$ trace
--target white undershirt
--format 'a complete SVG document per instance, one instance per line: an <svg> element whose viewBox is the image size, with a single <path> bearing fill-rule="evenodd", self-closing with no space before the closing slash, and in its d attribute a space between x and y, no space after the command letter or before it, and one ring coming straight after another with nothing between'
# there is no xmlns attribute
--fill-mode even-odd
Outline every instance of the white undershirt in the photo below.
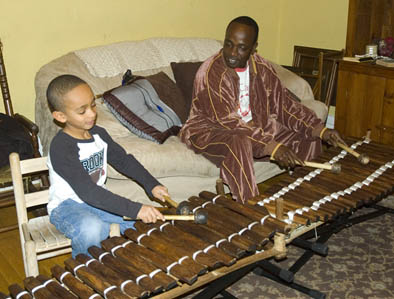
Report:
<svg viewBox="0 0 394 299"><path fill-rule="evenodd" d="M236 70L237 73L240 79L239 81L240 83L239 104L237 111L238 115L241 117L243 121L248 122L252 120L252 116L250 107L249 94L249 66L248 66L242 71Z"/></svg>

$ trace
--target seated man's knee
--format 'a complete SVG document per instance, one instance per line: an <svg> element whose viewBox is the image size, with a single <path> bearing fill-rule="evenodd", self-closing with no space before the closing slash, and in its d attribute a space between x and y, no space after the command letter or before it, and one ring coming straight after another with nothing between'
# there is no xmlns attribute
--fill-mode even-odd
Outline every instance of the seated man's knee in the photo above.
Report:
<svg viewBox="0 0 394 299"><path fill-rule="evenodd" d="M232 152L237 156L242 153L251 153L252 151L252 141L247 134L236 133L229 136L228 141L226 142L229 147L230 147Z"/></svg>
<svg viewBox="0 0 394 299"><path fill-rule="evenodd" d="M251 140L248 135L243 132L234 131L234 133L230 134L228 137L228 139L229 143L238 145L239 144L250 144L251 142Z"/></svg>

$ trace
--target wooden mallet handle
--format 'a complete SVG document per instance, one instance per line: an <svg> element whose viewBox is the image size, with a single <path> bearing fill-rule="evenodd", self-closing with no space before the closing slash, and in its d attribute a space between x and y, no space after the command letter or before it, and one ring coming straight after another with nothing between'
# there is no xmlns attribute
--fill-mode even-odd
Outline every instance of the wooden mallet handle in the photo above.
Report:
<svg viewBox="0 0 394 299"><path fill-rule="evenodd" d="M192 214L190 215L163 215L165 220L183 220L188 221L193 220L193 221L195 220L195 216ZM123 220L129 221L132 220L134 220L127 216L123 216Z"/></svg>
<svg viewBox="0 0 394 299"><path fill-rule="evenodd" d="M189 215L163 215L166 221L167 220L176 220L191 221L189 220L194 221L195 219L195 215L193 214Z"/></svg>
<svg viewBox="0 0 394 299"><path fill-rule="evenodd" d="M314 162L304 161L304 166L308 166L308 167L324 169L332 171L333 173L337 173L341 172L341 165L336 163L332 164L324 163L325 164L321 163ZM297 162L295 162L299 165L303 165L301 163ZM271 158L271 160L275 161L276 160Z"/></svg>
<svg viewBox="0 0 394 299"><path fill-rule="evenodd" d="M338 143L339 147L341 148L350 154L357 158L360 163L365 165L369 163L369 158L368 156L364 154L360 154L351 148L342 143Z"/></svg>
<svg viewBox="0 0 394 299"><path fill-rule="evenodd" d="M205 210L199 209L194 214L188 215L163 215L165 220L174 220L189 221L193 221L197 224L206 224L208 219L207 220L208 216ZM133 220L129 217L125 216L123 216L123 220L130 221L128 220Z"/></svg>
<svg viewBox="0 0 394 299"><path fill-rule="evenodd" d="M341 167L340 164L335 163L333 164L320 163L314 162L304 161L304 166L321 169L324 169L332 171L334 173L338 173L341 171ZM295 164L302 165L301 163L297 162ZM276 160L272 159L270 160L274 160L274 161Z"/></svg>
<svg viewBox="0 0 394 299"><path fill-rule="evenodd" d="M188 221L192 220L193 221L197 224L206 224L208 220L208 213L203 209L198 209L198 210L193 213L195 214L189 215L164 215L165 220L177 220Z"/></svg>
<svg viewBox="0 0 394 299"><path fill-rule="evenodd" d="M305 166L315 168L324 169L332 171L334 173L338 173L341 171L341 167L340 164L334 163L335 164L318 163L314 162L304 161Z"/></svg>
<svg viewBox="0 0 394 299"><path fill-rule="evenodd" d="M165 201L171 205L172 207L176 208L178 207L178 203L173 200L168 196L164 195L163 198L164 196Z"/></svg>

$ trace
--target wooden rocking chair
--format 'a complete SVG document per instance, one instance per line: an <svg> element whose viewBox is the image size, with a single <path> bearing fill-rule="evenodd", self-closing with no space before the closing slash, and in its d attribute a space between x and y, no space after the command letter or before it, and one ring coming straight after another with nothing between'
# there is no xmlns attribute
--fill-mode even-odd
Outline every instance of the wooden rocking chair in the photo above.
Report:
<svg viewBox="0 0 394 299"><path fill-rule="evenodd" d="M20 161L18 153L10 153L10 163L15 199L20 237L24 266L26 277L31 276L36 276L39 274L38 261L57 256L71 252L71 240L67 238L50 223L48 215L33 217L29 219L27 209L47 204L49 199L49 192L48 188L37 188L35 192L25 193L23 183L23 176L35 174L48 171L47 162L47 157L34 158ZM110 236L120 236L120 229L118 224L112 223L110 226Z"/></svg>
<svg viewBox="0 0 394 299"><path fill-rule="evenodd" d="M49 221L48 215L28 219L27 209L30 208L43 205L48 203L49 195L49 190L46 189L35 192L25 193L23 183L23 176L34 174L48 170L47 165L47 157L29 159L20 161L18 153L12 153L10 156L10 163L17 215L24 266L26 276L36 276L39 274L38 267L38 260L44 259L71 252L71 241L58 231Z"/></svg>

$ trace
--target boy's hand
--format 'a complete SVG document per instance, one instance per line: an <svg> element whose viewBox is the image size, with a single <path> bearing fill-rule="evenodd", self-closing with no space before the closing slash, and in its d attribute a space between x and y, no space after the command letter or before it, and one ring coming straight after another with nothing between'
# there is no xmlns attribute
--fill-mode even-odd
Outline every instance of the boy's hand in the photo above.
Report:
<svg viewBox="0 0 394 299"><path fill-rule="evenodd" d="M168 189L164 186L160 185L156 185L152 190L152 195L156 198L164 202L165 202L164 196L170 197L169 192L168 194Z"/></svg>
<svg viewBox="0 0 394 299"><path fill-rule="evenodd" d="M138 214L137 215L137 219L139 219L143 221L145 223L156 223L157 220L160 220L165 221L164 217L157 209L152 206L146 205L142 205L142 206Z"/></svg>

